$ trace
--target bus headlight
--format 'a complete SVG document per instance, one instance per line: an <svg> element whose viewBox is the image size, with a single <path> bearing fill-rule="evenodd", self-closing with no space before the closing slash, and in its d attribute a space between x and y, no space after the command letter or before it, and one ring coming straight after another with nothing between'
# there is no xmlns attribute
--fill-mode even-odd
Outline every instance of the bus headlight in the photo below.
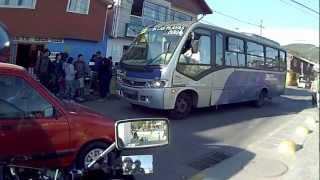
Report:
<svg viewBox="0 0 320 180"><path fill-rule="evenodd" d="M161 88L165 87L166 83L166 81L164 80L152 80L154 81L150 81L146 82L145 87L148 88Z"/></svg>

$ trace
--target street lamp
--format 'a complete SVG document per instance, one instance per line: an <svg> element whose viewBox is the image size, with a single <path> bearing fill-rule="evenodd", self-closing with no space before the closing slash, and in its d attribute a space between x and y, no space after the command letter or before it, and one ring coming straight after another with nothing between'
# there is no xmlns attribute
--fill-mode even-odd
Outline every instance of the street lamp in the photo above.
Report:
<svg viewBox="0 0 320 180"><path fill-rule="evenodd" d="M103 40L104 40L106 44L106 49L107 47L107 43L106 32L108 17L108 13L109 9L112 9L113 7L113 5L114 3L110 4L107 5L107 6L105 18L104 27L103 36Z"/></svg>
<svg viewBox="0 0 320 180"><path fill-rule="evenodd" d="M112 4L108 4L107 6L105 18L104 26L104 30L103 34L104 32L103 37L103 41L105 39L106 29L108 17L108 13L109 9L112 9L114 5Z"/></svg>

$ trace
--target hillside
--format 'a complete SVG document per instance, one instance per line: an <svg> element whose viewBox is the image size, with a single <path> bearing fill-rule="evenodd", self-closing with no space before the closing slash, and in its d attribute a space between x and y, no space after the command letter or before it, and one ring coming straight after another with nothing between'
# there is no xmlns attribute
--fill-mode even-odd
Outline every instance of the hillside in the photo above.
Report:
<svg viewBox="0 0 320 180"><path fill-rule="evenodd" d="M307 44L290 44L282 47L284 48L290 53L297 56L303 57L310 60L315 62L319 62L319 47L313 46L315 45Z"/></svg>

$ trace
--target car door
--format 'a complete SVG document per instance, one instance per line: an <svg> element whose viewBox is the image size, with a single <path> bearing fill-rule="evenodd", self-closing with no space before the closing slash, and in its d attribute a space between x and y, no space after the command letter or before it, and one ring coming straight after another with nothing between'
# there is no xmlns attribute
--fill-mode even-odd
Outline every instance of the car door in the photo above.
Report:
<svg viewBox="0 0 320 180"><path fill-rule="evenodd" d="M0 142L1 146L0 151L0 155L3 158L10 158L14 157L19 159L24 158L29 158L41 162L44 160L52 160L56 161L59 154L64 153L69 149L69 129L67 121L49 100L43 93L39 93L27 80L17 76L0 74Z"/></svg>

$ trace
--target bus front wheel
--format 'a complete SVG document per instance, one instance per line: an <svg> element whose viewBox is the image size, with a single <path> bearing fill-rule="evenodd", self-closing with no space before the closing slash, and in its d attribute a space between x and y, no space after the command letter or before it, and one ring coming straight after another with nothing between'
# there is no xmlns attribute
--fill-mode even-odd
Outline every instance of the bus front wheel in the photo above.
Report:
<svg viewBox="0 0 320 180"><path fill-rule="evenodd" d="M254 104L255 106L260 108L261 107L264 105L268 96L267 89L266 91L265 89L261 91L259 95L257 100L253 102L255 103Z"/></svg>
<svg viewBox="0 0 320 180"><path fill-rule="evenodd" d="M191 95L190 95L186 93L183 93L179 95L176 100L174 109L170 111L169 116L174 119L182 119L188 116L190 113L192 109L192 99Z"/></svg>

